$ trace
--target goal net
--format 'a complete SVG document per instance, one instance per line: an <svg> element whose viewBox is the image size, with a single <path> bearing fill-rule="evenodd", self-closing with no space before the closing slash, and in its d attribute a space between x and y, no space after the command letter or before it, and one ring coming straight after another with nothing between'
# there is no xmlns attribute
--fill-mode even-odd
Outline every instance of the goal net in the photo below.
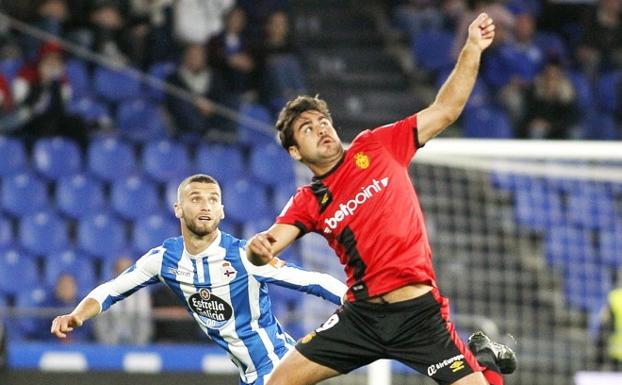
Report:
<svg viewBox="0 0 622 385"><path fill-rule="evenodd" d="M450 299L452 316L461 336L466 339L473 330L482 329L494 338L515 347L519 360L519 370L506 378L507 385L570 385L579 371L611 369L607 362L602 362L603 348L598 346L600 319L610 290L617 285L622 286L619 270L622 265L622 144L614 142L574 142L439 139L429 142L417 155L409 170L425 215L439 285L442 293ZM433 382L400 365L392 363L385 366L389 374L381 380L371 380L365 370L329 381L335 384L373 383L377 385L429 384ZM305 265L313 270L330 271L340 277L343 272L322 238L304 237L301 246ZM330 315L329 305L305 295L304 327L308 330L315 328Z"/></svg>

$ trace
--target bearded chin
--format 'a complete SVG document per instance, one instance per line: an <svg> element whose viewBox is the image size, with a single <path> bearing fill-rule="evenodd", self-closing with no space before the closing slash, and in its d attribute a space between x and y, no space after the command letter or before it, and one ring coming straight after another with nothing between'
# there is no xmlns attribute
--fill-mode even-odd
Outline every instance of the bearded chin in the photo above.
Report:
<svg viewBox="0 0 622 385"><path fill-rule="evenodd" d="M214 232L218 227L220 222L220 220L215 220L212 225L208 226L200 226L198 225L194 222L189 222L191 223L186 222L186 225L190 232L191 232L198 237L202 237Z"/></svg>

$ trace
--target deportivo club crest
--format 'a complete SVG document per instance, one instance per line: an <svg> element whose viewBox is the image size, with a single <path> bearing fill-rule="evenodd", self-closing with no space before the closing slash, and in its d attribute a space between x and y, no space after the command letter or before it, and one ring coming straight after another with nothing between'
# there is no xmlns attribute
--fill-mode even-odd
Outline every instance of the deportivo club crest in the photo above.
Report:
<svg viewBox="0 0 622 385"><path fill-rule="evenodd" d="M363 152L359 152L354 155L354 157L356 166L361 169L366 169L369 167L370 163L369 157L364 153Z"/></svg>
<svg viewBox="0 0 622 385"><path fill-rule="evenodd" d="M232 266L230 262L223 262L221 266L221 271L224 276L229 280L233 280L237 274L237 270Z"/></svg>

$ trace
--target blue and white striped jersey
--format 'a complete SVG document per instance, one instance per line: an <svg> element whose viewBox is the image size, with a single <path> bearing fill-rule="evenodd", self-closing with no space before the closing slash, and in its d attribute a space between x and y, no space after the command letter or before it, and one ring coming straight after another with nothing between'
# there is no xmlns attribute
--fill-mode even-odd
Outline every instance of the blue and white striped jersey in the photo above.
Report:
<svg viewBox="0 0 622 385"><path fill-rule="evenodd" d="M271 304L266 283L272 283L319 296L339 305L346 290L345 285L330 275L306 271L275 259L275 263L257 267L246 259L245 242L219 230L218 238L205 250L197 255L191 255L185 250L182 236L168 239L161 245L151 250L143 256L131 267L116 278L97 287L87 296L99 302L103 311L143 287L160 282L170 287L202 329L214 342L227 351L232 361L240 370L241 382L245 384L262 383L265 376L272 372L278 362L293 346L295 342L283 329L271 311Z"/></svg>

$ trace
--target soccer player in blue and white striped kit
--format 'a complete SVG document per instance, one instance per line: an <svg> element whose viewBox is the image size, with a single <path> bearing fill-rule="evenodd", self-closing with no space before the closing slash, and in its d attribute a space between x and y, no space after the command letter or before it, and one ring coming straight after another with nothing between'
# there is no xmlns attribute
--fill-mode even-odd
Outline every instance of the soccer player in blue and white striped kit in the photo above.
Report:
<svg viewBox="0 0 622 385"><path fill-rule="evenodd" d="M220 186L217 181L208 175L197 174L187 178L179 184L177 201L174 207L176 217L180 219L182 236L165 240L161 245L150 250L118 277L99 286L89 293L71 313L55 317L50 332L62 339L85 321L108 309L115 302L122 300L143 287L160 282L164 283L173 291L205 333L217 344L227 352L233 362L239 369L242 384L263 385L269 375L284 356L296 343L283 329L273 314L266 283L272 283L318 296L340 305L347 287L330 275L305 271L275 258L275 262L259 267L248 262L245 253L246 242L220 231L218 227L224 213Z"/></svg>

